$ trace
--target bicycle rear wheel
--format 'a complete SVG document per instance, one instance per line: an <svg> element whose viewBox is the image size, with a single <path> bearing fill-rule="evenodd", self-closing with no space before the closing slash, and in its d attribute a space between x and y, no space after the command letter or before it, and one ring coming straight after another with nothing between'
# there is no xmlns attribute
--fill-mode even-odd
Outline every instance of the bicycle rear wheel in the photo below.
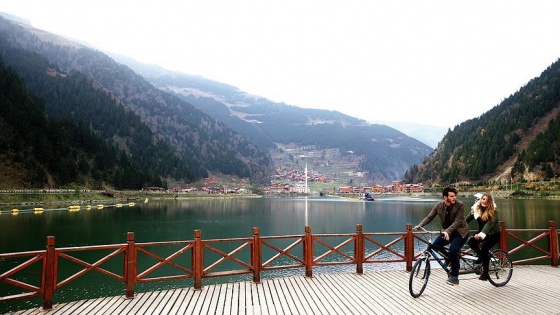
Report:
<svg viewBox="0 0 560 315"><path fill-rule="evenodd" d="M497 287L500 287L506 285L512 277L513 269L513 265L510 257L508 253L501 249L497 249L491 252L488 274L490 283Z"/></svg>
<svg viewBox="0 0 560 315"><path fill-rule="evenodd" d="M409 291L411 295L415 298L419 297L423 292L426 287L430 274L430 265L428 257L422 257L416 261L411 271L409 279Z"/></svg>

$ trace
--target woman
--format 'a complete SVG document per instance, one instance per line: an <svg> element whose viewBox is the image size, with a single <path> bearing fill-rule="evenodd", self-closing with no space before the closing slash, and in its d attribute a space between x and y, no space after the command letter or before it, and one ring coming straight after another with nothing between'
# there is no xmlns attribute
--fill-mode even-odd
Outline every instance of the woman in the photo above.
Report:
<svg viewBox="0 0 560 315"><path fill-rule="evenodd" d="M467 223L473 220L476 220L478 224L478 229L476 234L468 240L468 244L479 257L478 263L482 263L483 270L479 279L485 281L489 278L488 272L489 260L489 251L500 239L500 226L498 222L498 214L496 210L496 206L491 195L484 192L471 208L471 213L466 218ZM474 197L478 197L479 193Z"/></svg>

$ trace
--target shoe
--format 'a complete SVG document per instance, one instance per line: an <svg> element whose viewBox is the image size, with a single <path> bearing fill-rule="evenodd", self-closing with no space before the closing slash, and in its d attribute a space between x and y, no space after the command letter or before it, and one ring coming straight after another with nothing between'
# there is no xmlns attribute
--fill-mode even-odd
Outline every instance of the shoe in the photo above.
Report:
<svg viewBox="0 0 560 315"><path fill-rule="evenodd" d="M449 277L447 281L448 284L453 285L459 285L459 279L456 277Z"/></svg>
<svg viewBox="0 0 560 315"><path fill-rule="evenodd" d="M482 281L487 281L489 279L489 275L484 273L478 278L478 279Z"/></svg>

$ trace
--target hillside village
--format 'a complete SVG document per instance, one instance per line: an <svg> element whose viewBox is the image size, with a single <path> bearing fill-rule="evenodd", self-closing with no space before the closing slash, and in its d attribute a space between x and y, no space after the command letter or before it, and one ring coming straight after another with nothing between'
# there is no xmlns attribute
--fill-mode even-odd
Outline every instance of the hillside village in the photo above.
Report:
<svg viewBox="0 0 560 315"><path fill-rule="evenodd" d="M419 193L424 192L424 184L407 184L402 181L394 181L391 185L355 186L351 186L333 187L332 191L321 191L320 193L339 195L351 195L368 193L379 194L389 194L412 193ZM295 184L285 183L287 184L272 184L269 186L265 187L266 194L303 194L307 193L312 194L315 192L307 188L306 190L305 182L300 181Z"/></svg>
<svg viewBox="0 0 560 315"><path fill-rule="evenodd" d="M368 192L375 193L395 193L424 191L423 184L407 184L401 181L394 181L390 183L372 183L373 180L369 179L366 172L359 171L360 158L351 151L342 152L338 148L318 149L314 146L303 146L278 144L279 149L272 154L276 167L276 173L271 180L271 184L263 189L267 194L294 193L303 193L322 192L332 194L352 194ZM305 184L307 178L307 190ZM305 171L307 167L307 177Z"/></svg>
<svg viewBox="0 0 560 315"><path fill-rule="evenodd" d="M334 186L331 190L323 189L317 192L314 180L317 179L312 176L308 177L306 187L305 175L300 176L294 176L282 182L273 183L259 188L265 195L319 194L350 195L368 193L381 194L420 193L424 192L424 184L412 184L401 181L394 181L388 185L354 186L342 186L338 187ZM232 179L225 183L214 177L204 179L204 186L192 186L188 188L173 188L168 190L158 187L148 187L146 191L151 192L172 193L177 195L184 194L248 194L253 193L247 179L238 180ZM324 183L321 176L319 176L319 182Z"/></svg>
<svg viewBox="0 0 560 315"><path fill-rule="evenodd" d="M415 193L424 191L424 185L406 183L399 180L388 183L372 183L372 180L367 178L367 173L358 171L360 159L351 152L345 152L341 153L339 149L324 149L320 150L312 146L283 145L279 144L278 149L272 153L276 167L276 172L270 179L270 184L259 187L253 187L247 178L242 179L209 177L195 185L185 188L174 187L167 192L178 194L243 194L250 193L257 189L264 194L268 195L303 194L330 194L343 195L362 194L368 192L376 194L389 193ZM149 191L158 191L153 188Z"/></svg>

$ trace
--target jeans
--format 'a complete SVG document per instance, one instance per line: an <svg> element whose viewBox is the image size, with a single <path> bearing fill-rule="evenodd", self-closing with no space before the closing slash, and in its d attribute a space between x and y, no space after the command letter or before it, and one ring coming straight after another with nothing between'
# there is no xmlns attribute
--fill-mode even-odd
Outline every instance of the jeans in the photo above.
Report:
<svg viewBox="0 0 560 315"><path fill-rule="evenodd" d="M464 238L455 230L450 236L450 241L445 240L443 236L439 235L433 242L433 246L437 249L441 249L448 244L450 244L448 253L444 252L450 260L451 264L451 277L458 278L459 270L460 266L458 253L466 242L469 236L468 233Z"/></svg>
<svg viewBox="0 0 560 315"><path fill-rule="evenodd" d="M482 260L483 272L486 273L488 272L489 260L489 250L500 241L500 233L498 233L487 235L484 240L477 240L472 237L468 240L468 244L473 250Z"/></svg>

